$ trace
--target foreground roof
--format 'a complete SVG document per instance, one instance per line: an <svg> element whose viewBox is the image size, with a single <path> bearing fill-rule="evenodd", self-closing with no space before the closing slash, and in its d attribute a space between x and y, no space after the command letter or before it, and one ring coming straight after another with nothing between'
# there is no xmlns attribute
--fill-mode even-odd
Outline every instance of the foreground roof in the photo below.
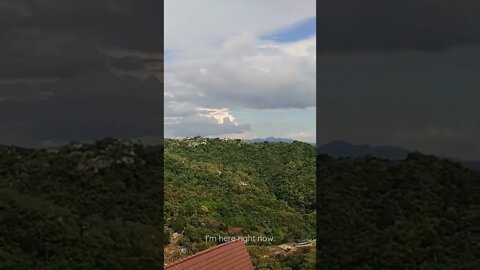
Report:
<svg viewBox="0 0 480 270"><path fill-rule="evenodd" d="M178 261L165 267L166 270L176 270L191 269L200 270L204 269L213 270L227 269L236 270L252 270L254 269L248 252L245 243L240 239L215 246Z"/></svg>

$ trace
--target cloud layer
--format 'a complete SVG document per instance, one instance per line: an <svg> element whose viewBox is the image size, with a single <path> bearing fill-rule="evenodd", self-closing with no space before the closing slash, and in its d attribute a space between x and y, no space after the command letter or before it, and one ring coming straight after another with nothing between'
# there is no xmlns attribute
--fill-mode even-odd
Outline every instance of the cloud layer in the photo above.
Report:
<svg viewBox="0 0 480 270"><path fill-rule="evenodd" d="M108 136L137 138L145 136L161 137L163 132L163 119L162 71L163 61L161 15L163 8L162 2L154 0L140 1L127 0L95 1L48 0L40 1L5 0L0 3L0 107L0 143L18 144L35 146L61 143L73 140L90 140Z"/></svg>
<svg viewBox="0 0 480 270"><path fill-rule="evenodd" d="M317 134L319 142L324 143L332 140L343 139L358 143L381 144L394 145L438 155L458 157L466 159L478 159L480 151L480 112L478 104L480 93L477 89L480 83L476 74L480 67L475 59L480 59L480 47L467 49L453 49L442 53L424 52L370 53L366 54L324 55L319 62L319 84L318 129L322 131Z"/></svg>
<svg viewBox="0 0 480 270"><path fill-rule="evenodd" d="M165 112L166 122L165 135L174 137L181 136L205 135L218 136L228 134L240 134L251 131L249 123L238 123L232 114L232 110L254 109L259 113L263 110L272 110L303 109L315 106L316 37L288 43L280 43L260 39L265 33L287 27L314 15L315 1L302 1L295 5L286 1L267 1L270 5L263 2L239 1L232 5L227 5L222 1L211 1L204 4L213 9L208 9L194 1L166 1L166 48L171 54L171 60L166 62L165 71ZM208 113L221 110L227 116L225 121L218 121ZM195 9L184 9L188 6L195 6ZM209 108L211 112L205 113L204 108Z"/></svg>
<svg viewBox="0 0 480 270"><path fill-rule="evenodd" d="M366 0L362 1L350 0L324 0L319 3L317 19L319 27L317 31L320 40L318 48L320 52L355 52L362 51L381 52L413 50L418 51L440 51L457 47L473 46L480 45L480 1L462 0L455 1L445 0L408 0L398 1Z"/></svg>

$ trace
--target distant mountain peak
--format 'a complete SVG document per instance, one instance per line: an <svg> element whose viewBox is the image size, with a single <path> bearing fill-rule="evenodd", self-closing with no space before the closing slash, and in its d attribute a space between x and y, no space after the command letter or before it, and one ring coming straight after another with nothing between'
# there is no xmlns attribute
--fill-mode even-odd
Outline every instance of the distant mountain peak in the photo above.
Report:
<svg viewBox="0 0 480 270"><path fill-rule="evenodd" d="M326 154L335 157L356 157L371 156L380 158L395 159L402 159L406 157L411 151L399 147L387 146L374 146L367 144L354 144L344 140L336 140L331 142L318 146L317 153L322 154Z"/></svg>

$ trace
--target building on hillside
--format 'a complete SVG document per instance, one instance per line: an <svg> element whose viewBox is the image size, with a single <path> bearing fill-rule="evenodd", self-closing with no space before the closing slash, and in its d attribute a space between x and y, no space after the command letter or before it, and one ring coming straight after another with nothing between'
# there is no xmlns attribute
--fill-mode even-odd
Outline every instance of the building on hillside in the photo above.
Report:
<svg viewBox="0 0 480 270"><path fill-rule="evenodd" d="M210 270L223 270L227 269L232 270L253 270L252 261L245 244L242 239L228 242L210 248L170 264L165 267L166 270Z"/></svg>

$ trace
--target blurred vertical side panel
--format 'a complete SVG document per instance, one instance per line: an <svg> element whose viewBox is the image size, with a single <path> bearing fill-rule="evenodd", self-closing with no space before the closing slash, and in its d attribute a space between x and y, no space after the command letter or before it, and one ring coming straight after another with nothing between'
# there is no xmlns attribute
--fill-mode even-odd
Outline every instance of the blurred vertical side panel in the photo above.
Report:
<svg viewBox="0 0 480 270"><path fill-rule="evenodd" d="M317 140L317 209L318 269L479 269L480 187L480 90L479 72L480 68L480 2L467 0L453 1L445 0L435 1L323 0L318 3L318 43Z"/></svg>
<svg viewBox="0 0 480 270"><path fill-rule="evenodd" d="M163 2L154 0L65 1L61 0L1 0L0 5L0 242L0 269L161 269L163 265L163 98Z"/></svg>

